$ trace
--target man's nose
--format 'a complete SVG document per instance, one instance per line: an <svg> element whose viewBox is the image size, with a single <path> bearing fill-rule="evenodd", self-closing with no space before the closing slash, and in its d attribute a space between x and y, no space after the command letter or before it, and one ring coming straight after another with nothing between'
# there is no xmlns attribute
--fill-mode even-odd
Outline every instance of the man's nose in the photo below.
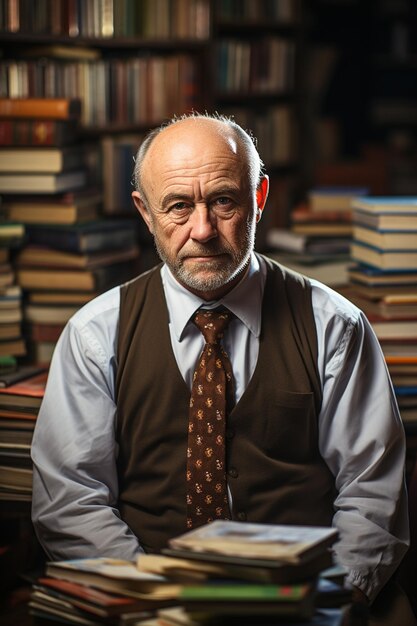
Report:
<svg viewBox="0 0 417 626"><path fill-rule="evenodd" d="M196 206L189 219L189 223L191 227L190 233L190 237L196 241L205 242L217 236L216 220L214 215L213 215L205 204L200 206Z"/></svg>

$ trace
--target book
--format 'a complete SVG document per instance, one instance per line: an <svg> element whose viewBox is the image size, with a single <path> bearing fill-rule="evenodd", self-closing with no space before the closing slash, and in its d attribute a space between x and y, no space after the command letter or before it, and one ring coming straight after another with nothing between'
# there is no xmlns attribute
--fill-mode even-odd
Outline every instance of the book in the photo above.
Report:
<svg viewBox="0 0 417 626"><path fill-rule="evenodd" d="M314 255L348 254L350 247L350 238L327 237L323 237L300 233L293 229L288 229L270 228L266 236L266 242L268 246L274 250L281 250L289 252L307 253Z"/></svg>
<svg viewBox="0 0 417 626"><path fill-rule="evenodd" d="M13 338L18 338L21 333L21 327L19 322L14 323L0 323L0 340L8 339Z"/></svg>
<svg viewBox="0 0 417 626"><path fill-rule="evenodd" d="M77 137L77 126L73 120L21 119L13 118L11 119L0 119L0 146L62 146L74 143Z"/></svg>
<svg viewBox="0 0 417 626"><path fill-rule="evenodd" d="M0 356L10 355L17 356L22 356L26 355L26 344L23 338L15 338L17 339L3 340L0 341Z"/></svg>
<svg viewBox="0 0 417 626"><path fill-rule="evenodd" d="M17 268L16 273L17 281L23 289L32 290L44 290L48 291L52 290L71 291L103 291L132 278L132 266L130 262L123 262L98 268L91 270L73 270L67 269L57 270L38 268Z"/></svg>
<svg viewBox="0 0 417 626"><path fill-rule="evenodd" d="M41 227L37 226L28 226L26 230L29 242L39 245L44 245L72 252L95 252L106 249L129 247L136 243L136 223L129 220L116 220L109 219L77 224L61 226L45 225Z"/></svg>
<svg viewBox="0 0 417 626"><path fill-rule="evenodd" d="M141 599L164 600L171 600L177 598L181 587L178 583L173 583L164 577L149 573L139 572L133 562L117 559L101 557L103 558L77 559L64 561L48 562L46 566L46 577L54 578L87 585L98 589L115 593L121 593L127 596Z"/></svg>
<svg viewBox="0 0 417 626"><path fill-rule="evenodd" d="M63 251L56 249L32 245L29 244L25 247L17 254L15 262L17 268L34 267L66 268L87 269L94 269L118 263L135 259L139 256L139 250L136 244L123 248L98 251L90 253L75 253Z"/></svg>
<svg viewBox="0 0 417 626"><path fill-rule="evenodd" d="M301 223L293 224L291 228L292 232L296 234L307 235L319 237L350 237L353 231L351 223L334 223L316 222L314 223Z"/></svg>
<svg viewBox="0 0 417 626"><path fill-rule="evenodd" d="M348 269L350 265L349 259L344 257L329 259L324 258L321 260L308 258L306 255L295 255L285 252L271 252L269 256L289 269L319 281L329 286L338 287L348 283Z"/></svg>
<svg viewBox="0 0 417 626"><path fill-rule="evenodd" d="M51 305L32 305L30 304L25 307L25 318L27 322L34 323L41 325L47 325L62 326L78 311L79 307L77 306L69 306L59 305L55 306ZM50 337L48 339L42 338L37 341L51 341ZM52 341L56 341L55 337Z"/></svg>
<svg viewBox="0 0 417 626"><path fill-rule="evenodd" d="M336 211L348 211L352 209L352 200L358 196L366 196L368 192L368 189L364 187L344 187L331 186L327 187L321 187L311 190L308 195L309 205L312 212L318 211L322 212L328 210L333 212Z"/></svg>
<svg viewBox="0 0 417 626"><path fill-rule="evenodd" d="M86 204L79 205L75 204L54 206L46 203L40 203L36 204L32 203L26 205L23 203L11 206L6 204L5 209L6 214L10 219L20 221L26 224L33 225L37 224L46 225L69 225L96 220L99 214L98 208L99 200Z"/></svg>
<svg viewBox="0 0 417 626"><path fill-rule="evenodd" d="M90 586L72 582L61 579L40 577L33 586L34 592L42 592L46 598L56 598L67 602L71 607L75 607L90 615L108 619L126 613L130 613L157 607L166 604L163 602L155 602L148 600L129 597L101 591Z"/></svg>
<svg viewBox="0 0 417 626"><path fill-rule="evenodd" d="M393 286L408 286L417 285L417 271L412 270L387 272L377 268L360 264L358 265L351 265L348 269L349 280L358 283L373 287L380 286L388 287Z"/></svg>
<svg viewBox="0 0 417 626"><path fill-rule="evenodd" d="M213 615L223 615L227 614L235 616L258 615L264 614L310 620L314 612L314 600L316 585L312 582L289 585L250 584L227 582L220 583L214 582L201 585L184 585L177 600L188 612L209 612Z"/></svg>
<svg viewBox="0 0 417 626"><path fill-rule="evenodd" d="M377 300L372 300L365 298L357 292L354 286L343 290L343 295L365 312L366 316L385 320L404 319L408 320L413 318L417 318L417 293L415 298L411 297L402 299L399 297L395 298L391 296L383 297Z"/></svg>
<svg viewBox="0 0 417 626"><path fill-rule="evenodd" d="M68 147L0 147L0 172L17 173L57 173L84 167L84 152L80 146L70 146Z"/></svg>
<svg viewBox="0 0 417 626"><path fill-rule="evenodd" d="M32 194L42 192L49 192L54 193L72 190L84 186L87 180L85 170L73 170L66 172L37 174L19 173L0 173L0 192L5 193L21 193Z"/></svg>
<svg viewBox="0 0 417 626"><path fill-rule="evenodd" d="M0 246L9 248L14 247L18 247L23 241L25 234L25 226L17 221L13 221L15 220L7 222L3 221L0 222Z"/></svg>
<svg viewBox="0 0 417 626"><path fill-rule="evenodd" d="M0 388L9 387L19 382L27 379L32 377L45 371L45 368L40 367L33 365L21 365L14 371L7 373L0 373Z"/></svg>
<svg viewBox="0 0 417 626"><path fill-rule="evenodd" d="M138 557L137 564L138 570L162 575L181 582L193 582L214 579L224 579L241 580L262 583L275 583L284 584L312 578L325 569L332 565L332 554L327 550L306 561L302 565L283 563L266 559L259 559L217 554L206 552L192 552L188 550L171 549L165 548L162 554L145 554Z"/></svg>
<svg viewBox="0 0 417 626"><path fill-rule="evenodd" d="M412 250L417 251L417 230L404 232L402 231L394 231L388 232L364 227L359 225L354 225L353 234L355 240L374 247L388 251Z"/></svg>
<svg viewBox="0 0 417 626"><path fill-rule="evenodd" d="M417 248L414 250L407 250L391 252L365 244L361 242L354 240L351 246L351 255L353 260L363 264L370 265L385 270L413 270L417 271Z"/></svg>
<svg viewBox="0 0 417 626"><path fill-rule="evenodd" d="M300 564L305 561L329 548L337 540L337 529L323 527L258 524L224 520L215 520L214 522L202 526L169 540L169 547L175 550L180 549L199 553L203 552L250 558L259 558L286 563Z"/></svg>
<svg viewBox="0 0 417 626"><path fill-rule="evenodd" d="M353 210L353 218L354 224L380 231L417 231L417 215L410 213L382 213L378 214L359 210Z"/></svg>
<svg viewBox="0 0 417 626"><path fill-rule="evenodd" d="M15 467L7 465L0 465L0 489L4 491L6 490L10 492L24 492L31 495L32 489L32 482L33 472L31 468Z"/></svg>
<svg viewBox="0 0 417 626"><path fill-rule="evenodd" d="M48 372L45 370L40 373L36 374L9 386L0 388L0 407L13 408L18 407L39 409L44 394Z"/></svg>
<svg viewBox="0 0 417 626"><path fill-rule="evenodd" d="M78 291L70 292L54 291L31 291L27 293L27 300L29 304L66 305L76 305L80 306L86 303L98 295L98 292L76 292Z"/></svg>
<svg viewBox="0 0 417 626"><path fill-rule="evenodd" d="M380 341L402 340L413 341L417 335L417 318L405 320L401 319L395 320L387 320L373 314L369 314L368 317L374 331Z"/></svg>
<svg viewBox="0 0 417 626"><path fill-rule="evenodd" d="M0 308L0 324L7 324L15 322L20 322L22 319L22 308L19 303L18 305L12 307L4 308Z"/></svg>
<svg viewBox="0 0 417 626"><path fill-rule="evenodd" d="M396 214L400 215L404 214L413 215L417 215L417 197L411 196L369 196L367 197L356 197L352 203L352 208L372 213L377 213Z"/></svg>
<svg viewBox="0 0 417 626"><path fill-rule="evenodd" d="M50 119L70 119L72 118L79 119L81 115L81 101L76 98L34 98L0 98L0 117L7 118L14 118L18 117L27 118Z"/></svg>
<svg viewBox="0 0 417 626"><path fill-rule="evenodd" d="M66 320L60 323L32 322L30 325L29 336L32 341L39 342L57 342L64 328ZM47 312L50 314L50 311Z"/></svg>

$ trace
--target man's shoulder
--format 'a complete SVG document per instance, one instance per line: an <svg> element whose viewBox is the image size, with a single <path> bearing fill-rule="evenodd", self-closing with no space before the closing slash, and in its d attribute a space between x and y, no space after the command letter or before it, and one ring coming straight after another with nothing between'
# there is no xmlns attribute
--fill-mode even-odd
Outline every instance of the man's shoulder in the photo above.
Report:
<svg viewBox="0 0 417 626"><path fill-rule="evenodd" d="M315 279L291 269L269 257L261 255L269 271L279 273L285 281L290 281L310 290L311 294L313 310L316 316L319 314L331 317L336 316L342 318L345 322L355 324L361 315L361 310L343 295L334 289L323 283Z"/></svg>
<svg viewBox="0 0 417 626"><path fill-rule="evenodd" d="M84 305L74 314L70 320L70 324L80 329L98 319L103 319L107 317L118 313L120 301L120 285L119 285L97 296Z"/></svg>

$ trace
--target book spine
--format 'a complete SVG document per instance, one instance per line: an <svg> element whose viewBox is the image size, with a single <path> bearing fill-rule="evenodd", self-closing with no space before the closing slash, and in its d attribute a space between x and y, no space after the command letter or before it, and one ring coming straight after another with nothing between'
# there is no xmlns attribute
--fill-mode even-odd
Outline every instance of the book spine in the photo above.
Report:
<svg viewBox="0 0 417 626"><path fill-rule="evenodd" d="M76 99L56 98L0 98L0 117L7 118L20 117L24 118L55 119L67 119L78 118L81 113L81 105L80 101Z"/></svg>

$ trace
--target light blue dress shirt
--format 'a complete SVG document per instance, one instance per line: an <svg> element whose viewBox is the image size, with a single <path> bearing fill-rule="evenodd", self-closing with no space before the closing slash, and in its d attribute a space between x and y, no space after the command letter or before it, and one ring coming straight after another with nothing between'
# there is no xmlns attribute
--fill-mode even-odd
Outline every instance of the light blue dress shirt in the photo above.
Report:
<svg viewBox="0 0 417 626"><path fill-rule="evenodd" d="M339 530L340 539L336 546L336 557L349 571L349 581L357 585L372 599L396 569L408 546L408 523L403 471L405 450L403 427L382 351L369 323L360 310L330 288L311 279L313 309L318 339L318 365L323 391L322 408L319 417L319 449L334 476L338 495L335 502L334 524ZM34 467L33 498L33 520L39 538L51 560L102 555L135 560L141 550L139 541L121 519L117 508L118 490L116 466L117 446L115 439L116 407L114 401L120 290L119 286L94 299L75 314L60 337L52 362L46 391L34 433L32 452ZM169 314L169 327L173 350L182 375L189 386L196 361L203 347L203 336L189 320L197 307L224 304L236 315L227 330L223 344L232 362L238 401L251 378L258 356L262 299L267 267L260 256L253 254L248 272L237 286L219 302L207 303L183 288L163 265L161 273ZM141 372L131 372L132 385Z"/></svg>

